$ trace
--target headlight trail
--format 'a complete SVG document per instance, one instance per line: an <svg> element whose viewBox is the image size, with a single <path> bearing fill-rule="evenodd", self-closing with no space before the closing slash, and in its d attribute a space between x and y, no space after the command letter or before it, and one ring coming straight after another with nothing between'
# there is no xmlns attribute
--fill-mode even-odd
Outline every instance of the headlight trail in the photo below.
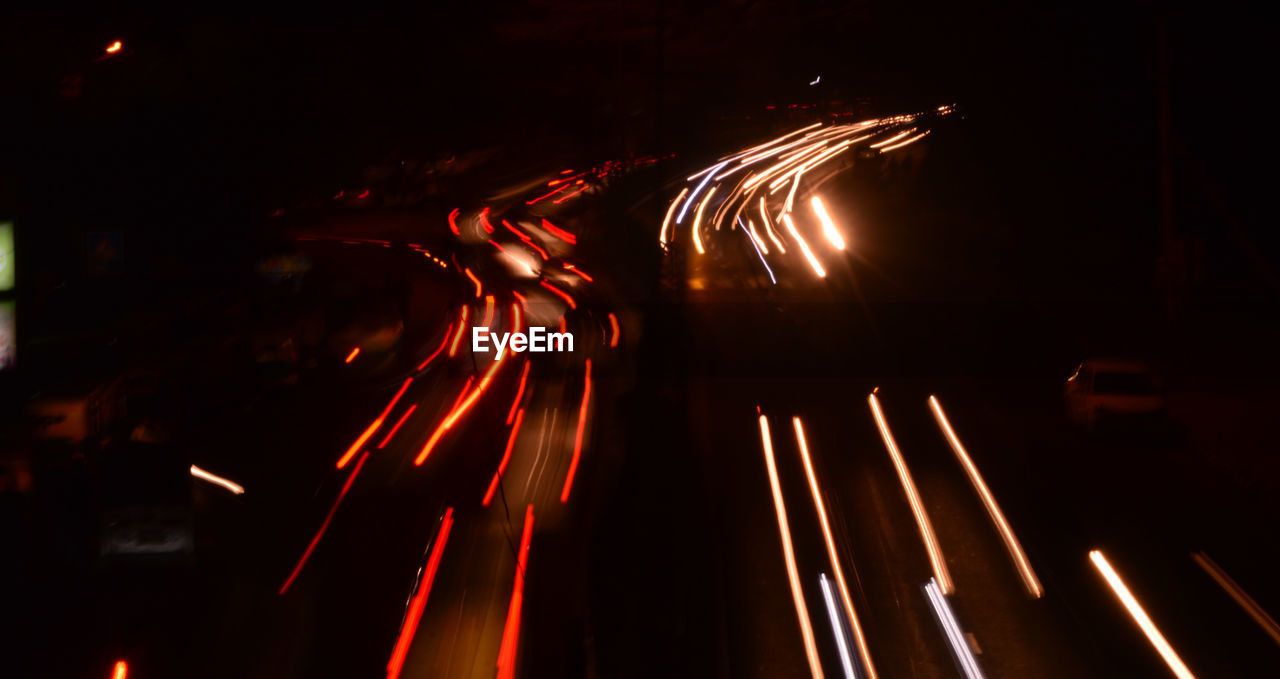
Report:
<svg viewBox="0 0 1280 679"><path fill-rule="evenodd" d="M815 195L810 198L812 209L817 216L822 226L824 236L829 243L838 250L846 250L846 242L834 223L820 197Z"/></svg>
<svg viewBox="0 0 1280 679"><path fill-rule="evenodd" d="M786 511L777 470L767 417L763 414L758 417L764 455L774 502L787 572L811 674L814 679L822 679L824 675L819 658L811 622L805 601L796 563Z"/></svg>
<svg viewBox="0 0 1280 679"><path fill-rule="evenodd" d="M318 530L315 534L297 563L278 591L278 595L284 595L300 573L326 531L341 503L353 484L369 455L367 450L356 463Z"/></svg>
<svg viewBox="0 0 1280 679"><path fill-rule="evenodd" d="M591 359L587 358L585 364L584 389L578 417L573 453L563 486L560 498L561 503L567 503L581 456L585 426L587 420L591 388Z"/></svg>
<svg viewBox="0 0 1280 679"><path fill-rule="evenodd" d="M824 573L819 575L820 584L832 628L840 655L842 667L846 679L858 679L854 670L852 658L849 652L848 645L840 614L837 609L832 591L831 580Z"/></svg>
<svg viewBox="0 0 1280 679"><path fill-rule="evenodd" d="M775 285L777 284L776 277L766 261L754 236L745 227L741 230L747 235L748 240L752 245L755 250L759 260L770 278L772 283Z"/></svg>
<svg viewBox="0 0 1280 679"><path fill-rule="evenodd" d="M699 231L700 231L702 217L705 207L715 193L716 187L712 187L698 207L696 211L694 220L691 227L691 231L692 241L698 254L705 254L705 250L703 246Z"/></svg>
<svg viewBox="0 0 1280 679"><path fill-rule="evenodd" d="M878 149L908 136L914 132L916 128L912 128L875 143L870 144L868 148Z"/></svg>
<svg viewBox="0 0 1280 679"><path fill-rule="evenodd" d="M189 468L190 475L223 488L236 495L241 495L245 493L243 486L223 477L211 473L193 464Z"/></svg>
<svg viewBox="0 0 1280 679"><path fill-rule="evenodd" d="M689 206L693 200L701 191L712 177L714 173L725 166L728 161L726 161L715 167L708 173L691 193L678 214L676 220L676 224L682 224L685 215Z"/></svg>
<svg viewBox="0 0 1280 679"><path fill-rule="evenodd" d="M395 646L387 666L387 679L397 679L399 675L420 621L435 577L438 571L444 549L453 524L453 507L448 507L445 513L431 549L426 568L405 614Z"/></svg>
<svg viewBox="0 0 1280 679"><path fill-rule="evenodd" d="M958 665L968 679L983 679L984 675L946 598L936 581L932 578L924 587L925 594L942 629Z"/></svg>
<svg viewBox="0 0 1280 679"><path fill-rule="evenodd" d="M893 437L876 396L873 392L868 397L869 404L886 448L892 460L914 515L937 582L943 594L951 594L955 589L930 520L910 473Z"/></svg>
<svg viewBox="0 0 1280 679"><path fill-rule="evenodd" d="M1191 554L1194 560L1263 630L1274 641L1280 646L1280 625L1232 578L1213 560L1202 551Z"/></svg>
<svg viewBox="0 0 1280 679"><path fill-rule="evenodd" d="M525 412L522 407L516 413L514 422L511 426L509 437L497 470L482 500L482 506L487 507L491 502L510 459Z"/></svg>
<svg viewBox="0 0 1280 679"><path fill-rule="evenodd" d="M789 214L783 213L782 219L790 236L794 239L799 246L803 255L817 276L824 279L826 272L809 247L807 243L798 232Z"/></svg>
<svg viewBox="0 0 1280 679"><path fill-rule="evenodd" d="M659 241L664 247L669 241L668 236L672 217L676 208L688 193L689 191L688 187L684 187L669 206L661 226Z"/></svg>
<svg viewBox="0 0 1280 679"><path fill-rule="evenodd" d="M802 422L799 417L793 417L793 426L810 489L813 497L829 559L833 570L856 646L868 679L876 679L877 676L863 632L860 622L852 602L832 534L827 514L809 452ZM843 648L843 638L841 637L843 654L847 657L848 651Z"/></svg>
<svg viewBox="0 0 1280 679"><path fill-rule="evenodd" d="M1043 589L1019 541L1010 526L986 483L952 428L936 396L931 395L928 401L939 426L974 488L979 495L1004 543L1028 593L1037 598L1042 597Z"/></svg>
<svg viewBox="0 0 1280 679"><path fill-rule="evenodd" d="M748 217L745 228L755 245L761 256L768 255L769 251L766 244L756 228L753 221ZM742 224L740 216L736 222L741 226Z"/></svg>
<svg viewBox="0 0 1280 679"><path fill-rule="evenodd" d="M766 203L766 199L762 196L759 203L761 216L768 236L778 249L781 254L785 254L786 250L784 244L782 243L772 225L772 221L768 213Z"/></svg>
<svg viewBox="0 0 1280 679"><path fill-rule="evenodd" d="M929 129L921 133L894 144L882 147L879 149L882 153L904 147L921 139L930 134Z"/></svg>
<svg viewBox="0 0 1280 679"><path fill-rule="evenodd" d="M523 595L528 557L534 521L533 503L527 506L518 558L512 595L496 666L498 679L512 679L515 672Z"/></svg>
<svg viewBox="0 0 1280 679"><path fill-rule="evenodd" d="M1089 556L1094 565L1137 624L1174 674L1181 679L1195 679L1193 675L1149 617L1118 574L1112 567L1100 550L1094 549L1089 552Z"/></svg>

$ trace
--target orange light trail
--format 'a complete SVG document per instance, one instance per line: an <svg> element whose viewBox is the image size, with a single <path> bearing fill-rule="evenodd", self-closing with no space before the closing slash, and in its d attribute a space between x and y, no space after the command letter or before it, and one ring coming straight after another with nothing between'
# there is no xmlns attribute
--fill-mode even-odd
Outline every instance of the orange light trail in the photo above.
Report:
<svg viewBox="0 0 1280 679"><path fill-rule="evenodd" d="M781 254L786 254L786 249L773 228L772 221L769 216L767 210L765 197L761 196L759 205L760 213L766 229L766 234L777 247Z"/></svg>
<svg viewBox="0 0 1280 679"><path fill-rule="evenodd" d="M417 365L416 371L421 371L427 367L444 349L449 343L449 338L452 331L452 321L447 327L443 335L441 345L418 366Z"/></svg>
<svg viewBox="0 0 1280 679"><path fill-rule="evenodd" d="M914 515L941 593L949 595L954 592L954 586L930 520L910 473L893 437L876 396L873 392L867 399L886 448L892 460Z"/></svg>
<svg viewBox="0 0 1280 679"><path fill-rule="evenodd" d="M1280 625L1235 580L1211 558L1202 551L1191 554L1194 560L1276 643L1280 645Z"/></svg>
<svg viewBox="0 0 1280 679"><path fill-rule="evenodd" d="M518 432L522 423L525 410L522 408L516 412L514 421L504 453L497 470L490 484L482 501L482 506L486 507L490 504L502 477L509 462L512 451L517 438Z"/></svg>
<svg viewBox="0 0 1280 679"><path fill-rule="evenodd" d="M495 298L492 294L485 297L485 307L484 314L481 326L486 328L490 326L493 319L495 302Z"/></svg>
<svg viewBox="0 0 1280 679"><path fill-rule="evenodd" d="M584 390L579 412L573 453L560 498L561 503L567 503L581 455L585 426L587 419L591 387L591 359L587 358L585 362Z"/></svg>
<svg viewBox="0 0 1280 679"><path fill-rule="evenodd" d="M383 449L389 441L397 432L408 418L417 408L417 404L412 404L397 421L392 428L381 441L377 446L377 449Z"/></svg>
<svg viewBox="0 0 1280 679"><path fill-rule="evenodd" d="M465 414L486 389L494 374L503 362L507 352L501 352L496 358L474 389L463 399L454 405L450 412L437 427L414 461L415 466L421 466L425 461L443 435L454 425L461 416ZM469 377L468 388L471 383ZM463 393L467 394L465 388Z"/></svg>
<svg viewBox="0 0 1280 679"><path fill-rule="evenodd" d="M567 293L555 287L544 280L539 282L541 286L555 294L567 303L570 309L576 309L576 303L572 297Z"/></svg>
<svg viewBox="0 0 1280 679"><path fill-rule="evenodd" d="M709 202L718 187L713 185L708 191L706 195L695 211L695 217L691 227L691 232L693 243L698 254L705 254L705 248L704 248L699 234L701 221L705 207Z"/></svg>
<svg viewBox="0 0 1280 679"><path fill-rule="evenodd" d="M450 212L448 216L448 222L451 230L454 235L461 236L460 232L456 222L456 218L460 213L460 208L456 208Z"/></svg>
<svg viewBox="0 0 1280 679"><path fill-rule="evenodd" d="M319 529L313 537L295 567L278 591L278 595L284 595L291 586L307 562L329 526L340 505L369 456L367 450L356 463L321 525Z"/></svg>
<svg viewBox="0 0 1280 679"><path fill-rule="evenodd" d="M798 232L789 214L783 213L782 219L789 233L797 242L804 256L817 276L821 278L826 277L826 272L809 247L807 243Z"/></svg>
<svg viewBox="0 0 1280 679"><path fill-rule="evenodd" d="M223 477L211 473L193 464L189 468L190 475L221 487L236 495L241 495L245 493L243 486Z"/></svg>
<svg viewBox="0 0 1280 679"><path fill-rule="evenodd" d="M820 197L816 195L811 197L811 206L822 225L824 236L829 243L838 250L845 250L846 243L826 209Z"/></svg>
<svg viewBox="0 0 1280 679"><path fill-rule="evenodd" d="M520 333L522 330L522 323L521 304L519 303L513 302L511 306L512 310L512 324L513 326L512 333Z"/></svg>
<svg viewBox="0 0 1280 679"><path fill-rule="evenodd" d="M499 654L497 659L498 679L514 679L523 595L528 557L534 520L533 504L529 504L527 507L518 557L513 590Z"/></svg>
<svg viewBox="0 0 1280 679"><path fill-rule="evenodd" d="M414 378L409 377L405 381L382 412L373 420L369 426L352 444L336 464L336 468L342 469L382 425L396 403L405 392Z"/></svg>
<svg viewBox="0 0 1280 679"><path fill-rule="evenodd" d="M520 292L513 290L512 293L513 297L519 302L521 306L527 305L527 299Z"/></svg>
<svg viewBox="0 0 1280 679"><path fill-rule="evenodd" d="M793 424L802 459L822 530L828 553L842 601L849 620L861 660L867 674L867 679L878 679L864 634L847 586L834 541L824 503L811 460L801 419L793 416Z"/></svg>
<svg viewBox="0 0 1280 679"><path fill-rule="evenodd" d="M792 594L801 630L808 662L812 676L819 679L824 676L818 655L812 627L798 573L786 511L776 465L767 416L763 415L758 416L764 454L783 548L784 557Z"/></svg>
<svg viewBox="0 0 1280 679"><path fill-rule="evenodd" d="M350 364L357 356L360 352L360 347L354 347L346 357L344 363Z"/></svg>
<svg viewBox="0 0 1280 679"><path fill-rule="evenodd" d="M469 306L463 305L460 312L460 317L458 327L449 347L448 356L451 358L456 355L461 338L465 331L469 314Z"/></svg>
<svg viewBox="0 0 1280 679"><path fill-rule="evenodd" d="M128 666L127 662L123 660L120 660L115 662L113 666L112 679L127 679L128 670ZM112 51L109 47L108 51Z"/></svg>
<svg viewBox="0 0 1280 679"><path fill-rule="evenodd" d="M614 313L610 312L608 315L611 327L611 337L609 346L612 348L616 348L619 344L620 336L620 328L617 317Z"/></svg>
<svg viewBox="0 0 1280 679"><path fill-rule="evenodd" d="M387 667L387 679L396 679L399 675L420 621L435 577L438 571L443 552L453 524L453 507L448 507L445 513L420 583L411 601Z"/></svg>
<svg viewBox="0 0 1280 679"><path fill-rule="evenodd" d="M668 237L670 223L676 209L680 203L689 192L688 187L684 187L674 200L670 204L661 226L660 233L660 244L665 245L669 242Z"/></svg>
<svg viewBox="0 0 1280 679"><path fill-rule="evenodd" d="M594 282L594 278L585 272L582 271L572 264L566 263L564 266L565 269L579 276L588 282Z"/></svg>
<svg viewBox="0 0 1280 679"><path fill-rule="evenodd" d="M122 47L122 42L117 40L108 45L105 50L108 53L113 54L121 51ZM117 664L118 666L123 664L123 662Z"/></svg>
<svg viewBox="0 0 1280 679"><path fill-rule="evenodd" d="M475 297L478 299L482 296L483 290L481 282L475 274L468 268L464 268L465 275L473 282L476 287Z"/></svg>
<svg viewBox="0 0 1280 679"><path fill-rule="evenodd" d="M1090 559L1137 624L1174 674L1181 679L1195 679L1193 675L1153 622L1100 550L1094 549L1089 552Z"/></svg>
<svg viewBox="0 0 1280 679"><path fill-rule="evenodd" d="M577 240L575 235L556 226L544 218L541 221L541 227L557 238L569 244L576 244Z"/></svg>
<svg viewBox="0 0 1280 679"><path fill-rule="evenodd" d="M526 385L527 379L531 365L530 361L526 359L519 382L517 393L505 422L509 426L516 415L517 409L522 399Z"/></svg>
<svg viewBox="0 0 1280 679"><path fill-rule="evenodd" d="M929 402L939 426L984 504L997 530L1000 534L1028 593L1037 599L1043 595L1043 588L1031 566L1028 558L986 483L952 428L936 396L930 395Z"/></svg>

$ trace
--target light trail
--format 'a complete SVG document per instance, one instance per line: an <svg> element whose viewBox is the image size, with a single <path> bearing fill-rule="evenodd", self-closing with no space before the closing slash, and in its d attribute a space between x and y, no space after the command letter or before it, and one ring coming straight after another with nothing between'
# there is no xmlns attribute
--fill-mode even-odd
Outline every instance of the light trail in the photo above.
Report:
<svg viewBox="0 0 1280 679"><path fill-rule="evenodd" d="M526 359L521 375L518 386L517 394L513 400L511 408L505 422L509 426L516 415L517 410L522 399L531 365L530 361Z"/></svg>
<svg viewBox="0 0 1280 679"><path fill-rule="evenodd" d="M759 204L760 213L768 236L778 249L781 254L786 254L786 249L773 228L772 223L767 210L766 201L765 197L761 196Z"/></svg>
<svg viewBox="0 0 1280 679"><path fill-rule="evenodd" d="M876 679L877 675L864 634L850 595L833 537L829 521L809 452L802 422L799 417L793 417L793 424L806 475L814 501L828 555L857 649L868 679ZM847 654L847 650L841 649L843 653Z"/></svg>
<svg viewBox="0 0 1280 679"><path fill-rule="evenodd" d="M494 233L495 229L490 222L488 216L490 212L490 206L485 206L481 211L479 215L479 221L485 233L490 234Z"/></svg>
<svg viewBox="0 0 1280 679"><path fill-rule="evenodd" d="M746 234L756 253L758 258L771 280L772 284L777 285L776 278L772 270L768 265L763 254L760 249L760 243L757 243L756 238L745 226L741 231ZM741 223L740 217L737 222Z"/></svg>
<svg viewBox="0 0 1280 679"><path fill-rule="evenodd" d="M344 361L345 363L349 364L357 357L360 352L360 347L356 346L358 347L354 347L346 357Z"/></svg>
<svg viewBox="0 0 1280 679"><path fill-rule="evenodd" d="M1181 679L1195 679L1193 675L1153 622L1100 550L1094 549L1089 552L1089 558L1123 605L1174 674Z"/></svg>
<svg viewBox="0 0 1280 679"><path fill-rule="evenodd" d="M802 253L817 276L823 279L826 275L826 271L813 253L804 239L797 230L789 214L783 213L782 218L788 232L800 247Z"/></svg>
<svg viewBox="0 0 1280 679"><path fill-rule="evenodd" d="M514 679L523 595L528 557L534 521L534 505L528 503L522 534L512 595L497 662L497 679Z"/></svg>
<svg viewBox="0 0 1280 679"><path fill-rule="evenodd" d="M718 165L713 167L691 193L678 214L676 220L676 224L681 224L689 206L693 200L701 191L712 177L713 174L726 165L730 161L726 161Z"/></svg>
<svg viewBox="0 0 1280 679"><path fill-rule="evenodd" d="M282 596L286 593L298 576L327 530L341 503L347 494L370 454L366 451L356 463L321 525L295 566L278 591L278 595Z"/></svg>
<svg viewBox="0 0 1280 679"><path fill-rule="evenodd" d="M811 674L814 679L822 679L824 675L818 655L814 634L799 578L784 501L776 466L767 417L761 413L758 419L768 474L776 512L786 567Z"/></svg>
<svg viewBox="0 0 1280 679"><path fill-rule="evenodd" d="M838 250L846 250L846 242L834 223L820 197L815 195L810 198L812 208L822 225L824 236L829 243Z"/></svg>
<svg viewBox="0 0 1280 679"><path fill-rule="evenodd" d="M470 393L460 402L455 405L433 433L414 461L414 466L421 466L425 461L443 435L450 430L460 417L465 414L484 392L496 371L502 364L506 355L505 351L499 353L485 374Z"/></svg>
<svg viewBox="0 0 1280 679"><path fill-rule="evenodd" d="M556 287L544 280L538 282L541 286L559 297L566 302L570 309L576 309L577 305L572 296Z"/></svg>
<svg viewBox="0 0 1280 679"><path fill-rule="evenodd" d="M394 406L406 391L414 379L410 377L405 380L401 387L383 410L351 445L339 459L336 464L336 469L343 469L355 455L382 425Z"/></svg>
<svg viewBox="0 0 1280 679"><path fill-rule="evenodd" d="M873 392L868 397L869 404L886 448L892 460L914 515L937 582L943 594L951 594L955 589L930 520L910 473L893 437L876 396Z"/></svg>
<svg viewBox="0 0 1280 679"><path fill-rule="evenodd" d="M558 227L553 224L543 217L541 223L542 228L549 232L553 236L571 245L577 244L576 236L572 233Z"/></svg>
<svg viewBox="0 0 1280 679"><path fill-rule="evenodd" d="M478 300L483 295L483 288L481 282L475 274L468 268L464 268L465 275L472 281L476 288L475 296Z"/></svg>
<svg viewBox="0 0 1280 679"><path fill-rule="evenodd" d="M398 431L404 423L412 414L417 409L417 404L412 404L402 415L397 421L391 429L384 437L376 447L379 450L383 449L389 441Z"/></svg>
<svg viewBox="0 0 1280 679"><path fill-rule="evenodd" d="M579 269L574 264L564 263L564 269L573 273L584 279L586 282L594 282L594 278L585 272Z"/></svg>
<svg viewBox="0 0 1280 679"><path fill-rule="evenodd" d="M608 317L610 322L611 332L611 338L609 344L610 348L615 348L619 345L620 335L620 326L616 314L609 312Z"/></svg>
<svg viewBox="0 0 1280 679"><path fill-rule="evenodd" d="M699 232L700 231L701 221L705 207L713 196L717 188L713 186L708 192L704 199L699 205L696 211L694 220L691 227L692 240L697 251L700 255L705 253Z"/></svg>
<svg viewBox="0 0 1280 679"><path fill-rule="evenodd" d="M453 507L448 507L443 517L440 527L431 547L431 551L426 568L405 614L395 646L387 666L387 679L398 679L421 618L442 558L443 552L453 524Z"/></svg>
<svg viewBox="0 0 1280 679"><path fill-rule="evenodd" d="M579 411L573 453L565 480L560 498L561 503L567 503L581 455L585 427L587 419L591 388L591 371L592 363L589 357L585 362L585 371L583 395Z"/></svg>
<svg viewBox="0 0 1280 679"><path fill-rule="evenodd" d="M190 475L223 488L236 495L243 495L246 491L241 485L223 477L211 473L193 464L189 468Z"/></svg>
<svg viewBox="0 0 1280 679"><path fill-rule="evenodd" d="M128 671L128 665L126 661L123 660L119 660L114 663L112 673L112 679L127 679ZM108 51L112 51L109 48Z"/></svg>
<svg viewBox="0 0 1280 679"><path fill-rule="evenodd" d="M661 226L660 233L660 243L664 246L669 242L668 237L669 230L672 217L677 206L689 191L688 187L684 187L669 206Z"/></svg>
<svg viewBox="0 0 1280 679"><path fill-rule="evenodd" d="M419 372L425 369L445 348L449 344L450 336L453 326L451 321L443 334L441 345L418 366L414 371Z"/></svg>
<svg viewBox="0 0 1280 679"><path fill-rule="evenodd" d="M456 333L452 339L449 347L448 356L451 358L455 356L457 352L461 338L466 330L469 313L469 306L463 305L460 311L460 316Z"/></svg>
<svg viewBox="0 0 1280 679"><path fill-rule="evenodd" d="M975 490L979 495L1004 543L1028 593L1037 599L1043 595L1043 588L1034 571L1026 554L986 483L951 426L939 401L934 395L930 395L929 403L938 424Z"/></svg>
<svg viewBox="0 0 1280 679"><path fill-rule="evenodd" d="M840 655L841 665L846 679L858 679L853 666L853 661L848 648L848 644L839 613L837 609L832 591L831 580L823 573L818 576L832 629Z"/></svg>
<svg viewBox="0 0 1280 679"><path fill-rule="evenodd" d="M485 302L484 313L481 326L486 328L490 327L494 316L495 298L493 295L485 295Z"/></svg>
<svg viewBox="0 0 1280 679"><path fill-rule="evenodd" d="M519 334L522 330L522 324L521 303L513 302L511 306L512 312L512 333Z"/></svg>
<svg viewBox="0 0 1280 679"><path fill-rule="evenodd" d="M1205 553L1201 551L1191 555L1194 560L1262 629L1273 641L1280 645L1280 624L1257 603L1233 578Z"/></svg>
<svg viewBox="0 0 1280 679"><path fill-rule="evenodd" d="M907 130L883 140L869 145L869 148L875 149L879 149L884 146L904 138L912 134L915 130L915 128L911 128Z"/></svg>
<svg viewBox="0 0 1280 679"><path fill-rule="evenodd" d="M878 150L882 153L904 147L921 139L930 134L930 130L923 131L924 132L892 145L882 147Z"/></svg>
<svg viewBox="0 0 1280 679"><path fill-rule="evenodd" d="M928 600L939 623L943 630L958 665L968 679L984 679L984 675L948 602L935 579L931 578L924 588Z"/></svg>
<svg viewBox="0 0 1280 679"><path fill-rule="evenodd" d="M508 441L496 472L482 500L482 506L486 507L490 504L508 464L522 423L525 411L522 407L516 413L515 419L510 432Z"/></svg>
<svg viewBox="0 0 1280 679"><path fill-rule="evenodd" d="M448 221L451 232L457 236L461 235L458 227L456 221L457 216L461 213L459 208L455 208L448 214Z"/></svg>

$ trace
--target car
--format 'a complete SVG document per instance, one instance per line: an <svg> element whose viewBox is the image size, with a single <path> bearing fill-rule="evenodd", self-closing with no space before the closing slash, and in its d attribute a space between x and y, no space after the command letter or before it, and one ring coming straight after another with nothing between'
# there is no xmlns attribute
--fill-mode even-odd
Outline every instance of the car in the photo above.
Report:
<svg viewBox="0 0 1280 679"><path fill-rule="evenodd" d="M1090 431L1104 422L1152 420L1164 417L1165 401L1150 367L1141 361L1114 359L1089 359L1080 363L1065 383L1064 396L1068 419Z"/></svg>

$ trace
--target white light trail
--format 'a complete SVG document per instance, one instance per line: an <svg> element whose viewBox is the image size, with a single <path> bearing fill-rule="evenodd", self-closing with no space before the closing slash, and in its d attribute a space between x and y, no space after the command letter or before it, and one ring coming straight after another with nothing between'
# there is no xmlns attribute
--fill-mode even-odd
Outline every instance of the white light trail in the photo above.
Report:
<svg viewBox="0 0 1280 679"><path fill-rule="evenodd" d="M848 644L832 592L831 581L825 574L820 574L819 579L832 629L836 640L841 659L842 668L846 679L858 679L853 667L853 663L848 648Z"/></svg>
<svg viewBox="0 0 1280 679"><path fill-rule="evenodd" d="M1137 624L1174 674L1181 679L1195 679L1193 675L1146 613L1120 577L1112 567L1100 550L1094 549L1089 552L1090 559Z"/></svg>
<svg viewBox="0 0 1280 679"><path fill-rule="evenodd" d="M829 243L838 250L845 250L846 246L846 242L835 225L820 197L814 194L810 200L812 209L817 216L822 226L824 236Z"/></svg>
<svg viewBox="0 0 1280 679"><path fill-rule="evenodd" d="M924 588L928 600L943 630L959 666L968 679L983 679L984 675L973 654L950 606L935 580L931 578Z"/></svg>
<svg viewBox="0 0 1280 679"><path fill-rule="evenodd" d="M223 477L215 475L192 464L189 470L191 476L222 487L234 494L241 495L245 493L243 486Z"/></svg>
<svg viewBox="0 0 1280 679"><path fill-rule="evenodd" d="M825 270L812 252L807 243L798 232L789 214L783 213L782 219L791 237L795 239L801 249L804 256L818 277L823 278L827 275Z"/></svg>

